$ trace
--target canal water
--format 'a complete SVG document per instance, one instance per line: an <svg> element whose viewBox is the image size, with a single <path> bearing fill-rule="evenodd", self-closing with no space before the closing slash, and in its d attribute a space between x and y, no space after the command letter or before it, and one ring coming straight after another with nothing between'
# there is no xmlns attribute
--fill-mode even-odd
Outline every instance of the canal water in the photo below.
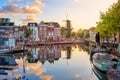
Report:
<svg viewBox="0 0 120 80"><path fill-rule="evenodd" d="M94 70L94 68L90 60L89 54L87 50L83 48L82 49L83 45L56 45L52 46L53 45L49 46L40 46L36 48L34 47L29 47L27 52L23 53L18 53L13 55L7 56L8 55L2 56L0 56L0 80L99 80L97 76L95 74L93 70Z"/></svg>

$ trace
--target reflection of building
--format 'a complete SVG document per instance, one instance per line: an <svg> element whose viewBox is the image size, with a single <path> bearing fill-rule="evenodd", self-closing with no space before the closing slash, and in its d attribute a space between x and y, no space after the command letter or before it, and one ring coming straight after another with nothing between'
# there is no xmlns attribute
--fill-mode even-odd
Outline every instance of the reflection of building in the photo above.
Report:
<svg viewBox="0 0 120 80"><path fill-rule="evenodd" d="M15 60L15 57L5 56L0 56L0 80L2 79L3 80L3 79L8 80L6 78L10 76L13 76L12 72L14 72L12 71L18 69L18 65Z"/></svg>
<svg viewBox="0 0 120 80"><path fill-rule="evenodd" d="M55 48L55 55L54 59L56 60L60 60L59 59L61 56L61 50L60 46L56 45Z"/></svg>
<svg viewBox="0 0 120 80"><path fill-rule="evenodd" d="M32 48L31 51L32 52L28 54L32 54L28 57L28 62L31 63L37 63L38 59L38 54L39 50L36 49L38 48Z"/></svg>
<svg viewBox="0 0 120 80"><path fill-rule="evenodd" d="M14 57L4 56L0 56L0 69L10 69L15 68L13 67L17 65L16 61L15 63L15 58Z"/></svg>
<svg viewBox="0 0 120 80"><path fill-rule="evenodd" d="M59 59L61 56L61 47L57 45L53 45L55 46L48 46L44 47L46 46L42 46L41 45L40 50L37 50L36 48L36 52L34 52L34 50L31 51L35 53L33 53L31 54L33 55L27 56L30 58L28 59L30 63L32 60L33 62L34 64L35 62L33 61L37 60L35 59L39 60L42 64L44 64L46 60L47 61L50 63L54 63L54 61ZM37 58L37 56L38 56L38 57ZM31 61L30 61L30 60L31 60Z"/></svg>
<svg viewBox="0 0 120 80"><path fill-rule="evenodd" d="M71 58L71 47L69 46L66 47L67 52L66 56L68 60L69 59Z"/></svg>
<svg viewBox="0 0 120 80"><path fill-rule="evenodd" d="M46 48L47 47L41 47L38 55L39 59L39 61L43 64L44 64L48 57L48 52Z"/></svg>

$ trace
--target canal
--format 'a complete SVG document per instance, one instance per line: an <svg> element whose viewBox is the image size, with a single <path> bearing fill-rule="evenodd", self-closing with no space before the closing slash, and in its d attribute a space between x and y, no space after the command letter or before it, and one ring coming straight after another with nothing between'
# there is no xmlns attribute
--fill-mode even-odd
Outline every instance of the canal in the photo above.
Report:
<svg viewBox="0 0 120 80"><path fill-rule="evenodd" d="M37 80L99 80L95 74L93 70L94 68L90 60L88 51L86 49L82 48L84 46L82 45L56 45L52 46L53 45L49 46L40 46L36 48L34 47L29 47L27 52L23 53L19 53L11 56L3 55L5 56L0 56L0 80Z"/></svg>

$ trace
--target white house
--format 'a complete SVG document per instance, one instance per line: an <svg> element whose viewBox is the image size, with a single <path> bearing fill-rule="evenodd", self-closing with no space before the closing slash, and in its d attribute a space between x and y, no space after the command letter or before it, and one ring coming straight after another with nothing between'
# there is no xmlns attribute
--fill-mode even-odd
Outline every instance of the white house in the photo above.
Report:
<svg viewBox="0 0 120 80"><path fill-rule="evenodd" d="M36 23L28 23L28 27L32 30L33 30L33 32L32 36L33 40L36 40L34 41L39 40L38 33L38 24Z"/></svg>

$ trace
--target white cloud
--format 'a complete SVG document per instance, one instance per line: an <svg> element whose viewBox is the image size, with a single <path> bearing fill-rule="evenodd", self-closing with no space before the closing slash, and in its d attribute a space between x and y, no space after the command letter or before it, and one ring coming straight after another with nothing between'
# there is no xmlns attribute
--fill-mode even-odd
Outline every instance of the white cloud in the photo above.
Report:
<svg viewBox="0 0 120 80"><path fill-rule="evenodd" d="M19 7L18 5L12 4L11 5L3 6L1 10L0 8L0 13L14 14L41 14L43 12L37 7L33 7L35 6L29 7L31 6Z"/></svg>
<svg viewBox="0 0 120 80"><path fill-rule="evenodd" d="M28 5L38 7L40 8L45 6L45 4L43 4L41 0L36 0L33 2L27 2Z"/></svg>
<svg viewBox="0 0 120 80"><path fill-rule="evenodd" d="M38 22L38 20L36 18L35 14L29 14L25 17L27 18L22 19L23 24L27 24L29 22Z"/></svg>
<svg viewBox="0 0 120 80"><path fill-rule="evenodd" d="M1 19L4 15L0 13L0 17Z"/></svg>
<svg viewBox="0 0 120 80"><path fill-rule="evenodd" d="M36 0L33 2L27 2L25 6L21 6L17 4L19 3L19 4L23 2L23 0L8 0L8 1L7 5L1 7L0 10L0 17L2 17L2 14L9 14L14 18L19 20L23 20L21 21L25 23L23 24L27 24L29 22L37 22L36 16L34 15L38 14L42 14L41 7L44 7L45 6L42 2L41 0ZM24 19L20 19L21 16L25 15L23 16L27 15L26 16Z"/></svg>

